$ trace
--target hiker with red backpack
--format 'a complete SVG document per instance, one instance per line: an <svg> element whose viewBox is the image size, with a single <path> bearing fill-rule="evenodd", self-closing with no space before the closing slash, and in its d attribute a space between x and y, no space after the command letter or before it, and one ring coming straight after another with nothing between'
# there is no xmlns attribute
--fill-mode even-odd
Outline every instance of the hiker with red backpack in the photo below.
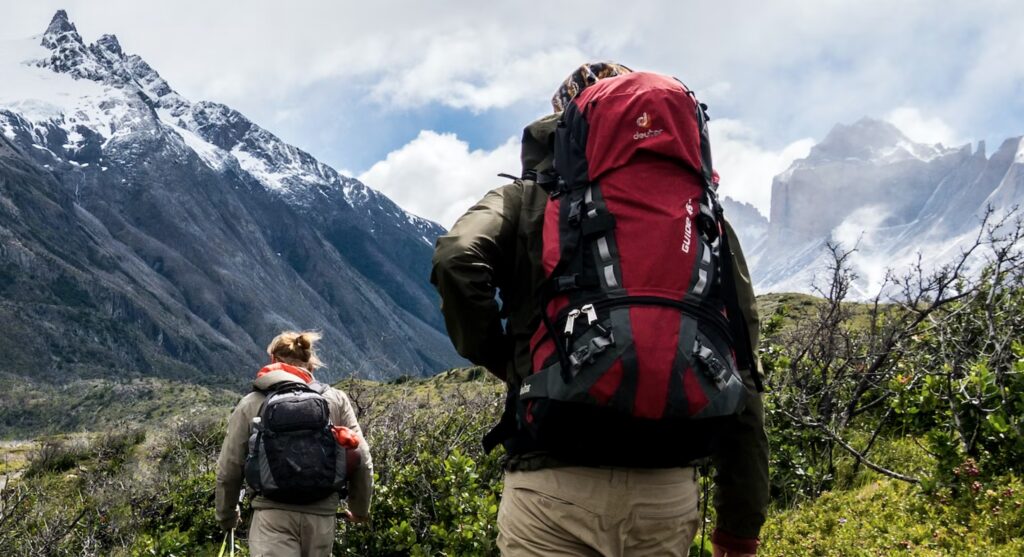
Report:
<svg viewBox="0 0 1024 557"><path fill-rule="evenodd" d="M257 373L252 392L241 399L229 418L227 431L217 463L216 516L224 531L233 531L240 519L237 503L244 480L252 494L253 519L249 529L249 550L251 556L331 556L335 536L336 516L341 499L347 497L347 508L342 515L350 522L368 521L373 486L371 456L350 401L344 392L316 381L313 372L322 364L315 353L314 344L321 336L313 332L284 332L274 338L267 350L271 362Z"/></svg>
<svg viewBox="0 0 1024 557"><path fill-rule="evenodd" d="M437 241L432 279L439 292L449 334L460 354L508 382L505 413L483 442L488 450L501 443L507 451L504 491L498 515L498 546L503 555L686 555L700 523L697 465L709 460L715 465L717 523L711 538L716 556L755 555L768 501L768 456L757 354L758 314L747 268L734 232L723 217L711 155L705 107L679 80L610 63L584 64L565 81L551 101L556 112L529 125L523 135L521 178L490 192Z"/></svg>

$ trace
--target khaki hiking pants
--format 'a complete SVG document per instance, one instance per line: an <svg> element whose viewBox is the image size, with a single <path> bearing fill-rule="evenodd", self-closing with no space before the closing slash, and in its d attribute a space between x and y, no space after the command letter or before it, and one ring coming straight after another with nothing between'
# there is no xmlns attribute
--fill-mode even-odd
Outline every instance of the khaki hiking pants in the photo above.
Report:
<svg viewBox="0 0 1024 557"><path fill-rule="evenodd" d="M251 557L322 557L331 555L335 535L336 515L321 515L277 509L255 509L249 531L249 548Z"/></svg>
<svg viewBox="0 0 1024 557"><path fill-rule="evenodd" d="M499 511L497 544L503 556L599 556L603 557L640 556L686 556L699 526L699 492L696 469L692 468L650 469L566 467L524 472L507 472Z"/></svg>

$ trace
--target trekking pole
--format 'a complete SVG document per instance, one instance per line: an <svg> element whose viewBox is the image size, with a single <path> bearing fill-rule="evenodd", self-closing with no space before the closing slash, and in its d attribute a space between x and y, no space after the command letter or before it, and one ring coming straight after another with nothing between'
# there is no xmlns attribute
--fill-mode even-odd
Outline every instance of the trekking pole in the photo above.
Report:
<svg viewBox="0 0 1024 557"><path fill-rule="evenodd" d="M242 488L239 493L238 503L236 505L236 515L240 518L240 509L245 497L246 493L246 489ZM230 557L234 557L235 553L235 548L234 537L236 528L232 528L229 533L230 535Z"/></svg>
<svg viewBox="0 0 1024 557"><path fill-rule="evenodd" d="M700 557L704 557L704 552L706 537L706 531L708 508L709 486L708 481L709 471L709 467L706 461L700 465L703 494L703 509L701 519L701 532Z"/></svg>

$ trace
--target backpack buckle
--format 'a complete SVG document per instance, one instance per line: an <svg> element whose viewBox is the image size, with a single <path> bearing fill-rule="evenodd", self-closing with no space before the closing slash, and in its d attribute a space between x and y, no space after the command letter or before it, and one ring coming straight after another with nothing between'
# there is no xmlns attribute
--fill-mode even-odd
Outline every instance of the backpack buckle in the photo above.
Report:
<svg viewBox="0 0 1024 557"><path fill-rule="evenodd" d="M694 350L694 354L698 360L704 364L705 370L705 375L714 382L717 389L721 391L727 387L729 371L714 354L712 350L695 340Z"/></svg>
<svg viewBox="0 0 1024 557"><path fill-rule="evenodd" d="M575 228L580 225L582 218L583 199L578 199L571 202L568 220L569 225Z"/></svg>
<svg viewBox="0 0 1024 557"><path fill-rule="evenodd" d="M614 338L611 332L601 328L604 334L593 338L586 344L573 351L569 358L572 368L572 374L576 375L584 365L588 365L594 362L599 355L615 344Z"/></svg>

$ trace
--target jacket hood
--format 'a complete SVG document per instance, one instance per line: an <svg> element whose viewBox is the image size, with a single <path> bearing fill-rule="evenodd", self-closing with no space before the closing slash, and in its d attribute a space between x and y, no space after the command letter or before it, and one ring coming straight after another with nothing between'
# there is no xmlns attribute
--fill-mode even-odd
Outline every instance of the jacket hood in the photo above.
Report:
<svg viewBox="0 0 1024 557"><path fill-rule="evenodd" d="M274 363L264 367L258 372L253 384L255 388L262 390L266 390L278 383L285 382L302 382L308 384L313 383L313 376L308 370L282 363Z"/></svg>
<svg viewBox="0 0 1024 557"><path fill-rule="evenodd" d="M536 171L543 171L553 167L553 145L554 133L561 113L555 113L541 118L528 125L524 130L522 143L521 160L524 173L531 170Z"/></svg>

